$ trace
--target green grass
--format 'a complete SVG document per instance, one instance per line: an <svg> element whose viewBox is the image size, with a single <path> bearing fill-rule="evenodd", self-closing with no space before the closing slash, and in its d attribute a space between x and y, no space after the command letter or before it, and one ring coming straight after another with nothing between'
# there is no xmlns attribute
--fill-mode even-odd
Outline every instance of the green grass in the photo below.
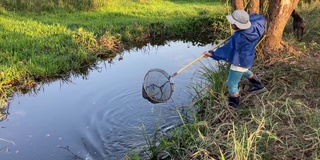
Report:
<svg viewBox="0 0 320 160"><path fill-rule="evenodd" d="M143 2L129 0L124 1L119 1L107 2L106 6L99 7L93 11L74 11L57 9L53 12L21 12L17 14L18 17L23 19L32 20L52 25L57 23L72 29L83 28L98 35L102 35L107 31L114 33L121 33L128 29L132 29L136 25L148 25L151 23L164 23L167 25L186 25L186 20L190 20L190 18L201 16L210 17L214 18L225 14L226 10L224 4L220 2L215 2L205 1L201 2L191 1L173 1L151 0Z"/></svg>

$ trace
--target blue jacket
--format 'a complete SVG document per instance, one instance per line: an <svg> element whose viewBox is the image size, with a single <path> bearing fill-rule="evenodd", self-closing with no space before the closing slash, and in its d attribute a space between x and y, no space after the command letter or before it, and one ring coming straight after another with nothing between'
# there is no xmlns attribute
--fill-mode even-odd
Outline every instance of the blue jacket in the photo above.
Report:
<svg viewBox="0 0 320 160"><path fill-rule="evenodd" d="M245 68L251 68L253 64L255 56L255 47L257 43L258 43L265 31L265 24L266 20L265 19L262 15L258 14L252 14L250 15L251 27L245 30L239 30L234 33L226 44L220 47L215 50L209 50L209 52L213 55L212 58L219 61L219 60L223 60L231 63L237 66Z"/></svg>

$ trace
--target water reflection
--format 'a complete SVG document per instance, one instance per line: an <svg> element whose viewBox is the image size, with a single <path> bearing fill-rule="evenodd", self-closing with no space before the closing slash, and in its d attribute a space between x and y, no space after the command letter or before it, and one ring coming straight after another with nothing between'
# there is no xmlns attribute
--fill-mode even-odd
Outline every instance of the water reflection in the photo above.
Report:
<svg viewBox="0 0 320 160"><path fill-rule="evenodd" d="M7 119L7 118L9 114L9 105L5 104L0 104L0 122L6 119Z"/></svg>
<svg viewBox="0 0 320 160"><path fill-rule="evenodd" d="M145 126L146 134L151 135L157 130L164 132L179 124L180 118L177 112L183 113L183 108L191 103L187 87L195 71L200 65L192 66L175 78L175 91L170 100L165 103L157 104L152 104L141 96L141 87L144 75L151 68L161 68L169 73L173 73L200 55L205 49L209 49L211 45L205 46L194 46L190 43L178 42L169 42L163 46L147 46L142 49L130 50L107 61L98 62L95 67L88 70L84 75L72 75L68 79L58 80L36 86L29 94L15 94L10 104L10 115L0 123L4 128L0 128L0 138L12 141L15 145L0 140L0 147L8 145L8 152L0 152L0 160L23 159L44 159L48 160L67 159L82 159L89 158L113 160L123 159L128 151L132 148L146 145L145 138L141 130L141 124ZM8 109L3 113L9 113Z"/></svg>
<svg viewBox="0 0 320 160"><path fill-rule="evenodd" d="M69 146L64 146L66 147L62 146L58 146L58 148L62 148L61 149L66 151L70 153L70 155L68 156L66 156L66 160L88 160L86 156L85 158L79 156L71 150Z"/></svg>
<svg viewBox="0 0 320 160"><path fill-rule="evenodd" d="M69 146L59 146L57 147L63 150L64 150L70 154L69 156L66 156L66 159L79 160L102 160L104 159L101 153L85 138L81 138L81 140L84 146L88 153L87 153L86 157L82 157L78 155L73 151L72 150Z"/></svg>

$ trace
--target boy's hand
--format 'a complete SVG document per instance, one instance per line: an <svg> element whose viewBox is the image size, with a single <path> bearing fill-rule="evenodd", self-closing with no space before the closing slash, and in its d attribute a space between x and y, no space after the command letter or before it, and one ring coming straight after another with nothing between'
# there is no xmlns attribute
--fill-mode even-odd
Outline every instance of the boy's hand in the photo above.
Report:
<svg viewBox="0 0 320 160"><path fill-rule="evenodd" d="M204 58L211 57L212 57L212 54L207 51L205 51L204 53L203 51L204 57Z"/></svg>

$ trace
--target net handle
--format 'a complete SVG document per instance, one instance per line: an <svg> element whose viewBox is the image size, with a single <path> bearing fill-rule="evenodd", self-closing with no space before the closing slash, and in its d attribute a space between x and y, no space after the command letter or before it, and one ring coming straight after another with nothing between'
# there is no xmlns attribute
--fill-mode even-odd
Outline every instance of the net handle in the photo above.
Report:
<svg viewBox="0 0 320 160"><path fill-rule="evenodd" d="M171 78L177 75L183 71L187 68L191 66L193 64L198 61L205 56L204 55L203 53L202 55L201 55L197 58L182 68L171 76Z"/></svg>
<svg viewBox="0 0 320 160"><path fill-rule="evenodd" d="M201 54L200 56L185 66L173 74L170 78L172 78L176 76L183 71L189 67L193 64L198 61L205 56L203 55L205 54ZM217 48L223 44L231 38L231 36L226 39L222 41L217 45L210 50L213 50Z"/></svg>

